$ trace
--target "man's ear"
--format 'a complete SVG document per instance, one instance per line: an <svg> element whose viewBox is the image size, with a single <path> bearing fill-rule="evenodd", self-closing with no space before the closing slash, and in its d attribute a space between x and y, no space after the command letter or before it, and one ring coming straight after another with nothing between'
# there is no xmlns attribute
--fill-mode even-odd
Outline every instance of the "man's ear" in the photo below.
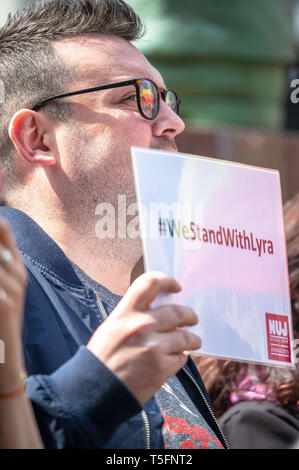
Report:
<svg viewBox="0 0 299 470"><path fill-rule="evenodd" d="M28 109L21 109L15 113L10 122L9 129L9 135L19 155L24 158L28 162L51 166L56 164L56 158L51 148L46 144L48 132L47 134L48 126L44 117L36 112Z"/></svg>

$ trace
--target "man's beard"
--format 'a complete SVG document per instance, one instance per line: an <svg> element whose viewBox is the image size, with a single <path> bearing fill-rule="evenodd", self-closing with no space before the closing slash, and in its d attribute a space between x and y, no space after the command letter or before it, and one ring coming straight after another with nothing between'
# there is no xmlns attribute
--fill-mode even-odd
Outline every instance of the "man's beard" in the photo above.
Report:
<svg viewBox="0 0 299 470"><path fill-rule="evenodd" d="M119 209L118 198L121 196L126 198L126 208L122 208L125 212L131 204L137 204L137 198L134 177L130 154L118 162L117 155L111 155L111 157L102 161L100 165L86 172L86 168L73 168L73 179L72 184L75 191L65 199L61 201L63 210L64 219L67 224L71 224L81 236L87 239L93 239L96 237L95 228L98 218L96 213L98 205L103 203L107 203L112 205L114 209L116 220L115 240L111 240L111 243L107 243L111 248L114 244L112 252L119 257L121 254L118 248L122 247L124 253L128 250L135 249L134 242L138 247L137 251L141 251L141 245L140 236L138 237L139 241L130 239L126 240L118 237L118 229L117 222L120 217L123 221L126 214L118 214ZM177 152L177 147L174 139L164 136L152 138L149 147L153 149L162 150L173 152ZM95 149L94 155L88 155L86 163L90 162L94 162L98 160L99 149ZM82 148L82 139L75 148L77 153L80 147L84 152L85 146ZM74 166L77 160L76 155L74 155ZM79 161L85 161L81 157ZM80 138L82 137L79 129ZM94 175L98 174L98 178Z"/></svg>
<svg viewBox="0 0 299 470"><path fill-rule="evenodd" d="M164 136L162 136L158 138L153 138L150 145L150 148L159 150L163 150L173 152L178 152L178 149L174 139Z"/></svg>

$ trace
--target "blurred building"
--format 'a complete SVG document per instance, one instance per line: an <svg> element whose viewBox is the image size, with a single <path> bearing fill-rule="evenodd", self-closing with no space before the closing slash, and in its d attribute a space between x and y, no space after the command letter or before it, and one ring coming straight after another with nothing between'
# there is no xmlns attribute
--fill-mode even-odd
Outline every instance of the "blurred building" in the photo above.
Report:
<svg viewBox="0 0 299 470"><path fill-rule="evenodd" d="M295 57L295 41L292 22L292 0L150 0L127 0L147 24L147 33L144 39L137 44L149 59L162 73L169 85L177 90L182 98L182 115L188 123L204 126L212 126L216 123L234 124L274 129L284 124L284 106L288 70Z"/></svg>

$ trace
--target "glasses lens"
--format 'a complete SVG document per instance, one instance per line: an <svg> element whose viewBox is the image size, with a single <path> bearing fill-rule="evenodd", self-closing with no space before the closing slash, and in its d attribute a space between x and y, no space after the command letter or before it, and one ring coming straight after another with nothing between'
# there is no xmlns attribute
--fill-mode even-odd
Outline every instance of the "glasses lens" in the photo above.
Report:
<svg viewBox="0 0 299 470"><path fill-rule="evenodd" d="M175 92L171 90L168 90L165 97L165 101L168 106L176 113L178 114L178 101L177 96Z"/></svg>
<svg viewBox="0 0 299 470"><path fill-rule="evenodd" d="M140 94L140 105L143 113L145 117L149 119L153 119L156 115L159 101L158 91L156 85L152 81L144 79L140 83L140 88L139 86Z"/></svg>

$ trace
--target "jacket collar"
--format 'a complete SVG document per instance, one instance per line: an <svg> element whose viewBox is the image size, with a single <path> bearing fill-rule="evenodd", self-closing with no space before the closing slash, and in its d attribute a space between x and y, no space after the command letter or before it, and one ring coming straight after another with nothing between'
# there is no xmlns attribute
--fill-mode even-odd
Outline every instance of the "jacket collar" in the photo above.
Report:
<svg viewBox="0 0 299 470"><path fill-rule="evenodd" d="M9 221L18 247L21 252L29 256L34 260L41 264L56 275L71 284L82 287L82 283L75 273L70 262L61 249L36 222L23 212L14 208L3 206L0 211L0 215Z"/></svg>

